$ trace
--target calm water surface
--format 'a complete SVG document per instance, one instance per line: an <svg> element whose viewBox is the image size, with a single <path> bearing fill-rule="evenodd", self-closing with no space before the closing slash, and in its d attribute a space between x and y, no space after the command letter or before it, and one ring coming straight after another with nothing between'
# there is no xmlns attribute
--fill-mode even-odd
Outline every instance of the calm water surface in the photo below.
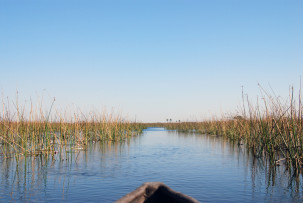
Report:
<svg viewBox="0 0 303 203"><path fill-rule="evenodd" d="M260 160L255 160L245 151L243 146L239 147L220 137L205 135L179 133L175 131L166 131L160 128L148 128L143 135L132 139L125 143L93 143L85 150L75 151L64 157L58 154L47 157L30 157L21 159L17 162L13 159L0 159L0 202L16 202L20 201L41 202L113 202L139 186L144 182L157 181L163 182L173 189L191 196L202 202L301 202L303 197L302 190L302 184L298 184L295 179L291 181L283 168L279 167L273 172L268 171L266 165Z"/></svg>

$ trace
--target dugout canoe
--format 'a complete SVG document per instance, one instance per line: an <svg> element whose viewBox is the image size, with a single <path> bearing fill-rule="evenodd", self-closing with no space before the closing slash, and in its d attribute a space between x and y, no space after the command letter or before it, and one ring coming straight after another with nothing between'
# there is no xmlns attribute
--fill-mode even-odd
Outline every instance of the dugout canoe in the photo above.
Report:
<svg viewBox="0 0 303 203"><path fill-rule="evenodd" d="M173 190L164 184L160 182L147 182L142 185L135 190L129 193L123 197L116 201L116 203L165 203L169 202L178 203L198 203L200 202L191 197L179 192L177 192Z"/></svg>

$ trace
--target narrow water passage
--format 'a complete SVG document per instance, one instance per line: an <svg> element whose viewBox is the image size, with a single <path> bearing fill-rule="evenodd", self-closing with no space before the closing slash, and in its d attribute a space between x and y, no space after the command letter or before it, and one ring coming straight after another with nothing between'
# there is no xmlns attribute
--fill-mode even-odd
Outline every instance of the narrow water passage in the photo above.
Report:
<svg viewBox="0 0 303 203"><path fill-rule="evenodd" d="M192 133L188 134L174 131L169 131L159 128L147 128L142 136L133 138L125 143L93 143L84 151L75 151L62 158L58 154L52 157L29 157L17 161L13 159L0 159L0 202L15 201L23 201L56 202L60 201L77 202L113 202L138 187L145 182L158 181L164 183L173 189L193 197L202 202L235 202L302 201L302 184L298 184L294 181L290 182L282 167L277 169L275 174L269 174L264 163L260 160L253 159L243 147L235 145L221 137L196 134Z"/></svg>

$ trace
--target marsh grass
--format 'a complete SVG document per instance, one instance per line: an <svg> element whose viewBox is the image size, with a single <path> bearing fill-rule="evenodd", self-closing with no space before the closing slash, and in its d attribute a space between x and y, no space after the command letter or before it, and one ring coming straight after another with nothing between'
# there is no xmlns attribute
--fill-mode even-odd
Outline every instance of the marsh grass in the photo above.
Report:
<svg viewBox="0 0 303 203"><path fill-rule="evenodd" d="M45 113L42 108L35 108L31 105L29 113L25 113L25 107L20 107L16 101L13 112L6 102L2 102L2 110L0 118L0 157L7 158L15 157L17 159L21 156L37 156L43 154L49 154L66 153L72 150L84 150L89 143L100 141L110 141L114 142L126 140L132 136L140 134L143 129L143 125L133 122L126 121L119 114L109 113L110 114L105 113L98 115L92 112L85 116L80 112L79 114L74 113L72 117L68 120L63 118L61 114L53 110L53 106L55 101L54 99L48 111Z"/></svg>
<svg viewBox="0 0 303 203"><path fill-rule="evenodd" d="M297 173L301 172L303 164L303 109L300 89L297 99L294 96L294 89L290 88L290 95L288 100L284 101L279 97L271 95L260 86L262 94L261 103L258 99L255 105L247 98L243 101L244 107L239 111L242 113L235 116L229 116L228 118L216 119L200 122L165 123L160 124L169 129L176 129L182 131L194 131L208 134L221 135L227 137L240 145L245 145L251 150L255 157L267 157L271 166L277 166L284 163L288 169L291 169Z"/></svg>

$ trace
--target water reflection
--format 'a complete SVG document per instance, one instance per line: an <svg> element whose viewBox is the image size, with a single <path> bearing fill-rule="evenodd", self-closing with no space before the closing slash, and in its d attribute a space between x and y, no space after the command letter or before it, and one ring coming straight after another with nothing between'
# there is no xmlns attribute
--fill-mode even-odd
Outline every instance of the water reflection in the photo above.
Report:
<svg viewBox="0 0 303 203"><path fill-rule="evenodd" d="M219 136L202 135L194 133L184 133L173 131L165 131L161 129L147 129L142 136L135 137L125 142L98 142L89 144L84 150L69 150L56 154L46 154L33 157L25 157L18 159L4 159L0 156L0 201L45 201L49 202L68 201L78 202L91 201L112 202L147 181L162 181L174 189L189 195L201 201L213 202L224 201L244 201L248 202L259 201L276 201L282 198L287 201L300 201L303 195L301 176L294 177L283 165L272 168L266 159L256 158L244 146L229 141Z"/></svg>
<svg viewBox="0 0 303 203"><path fill-rule="evenodd" d="M50 187L56 186L57 193L61 195L61 200L64 200L69 192L71 184L74 184L79 176L83 176L87 177L97 175L94 171L90 169L95 161L98 160L98 168L102 171L103 168L112 167L117 158L123 153L127 153L131 142L136 143L136 139L140 137L136 137L124 142L100 142L92 143L82 150L67 150L57 154L41 154L37 156L23 157L18 159L10 158L5 159L0 156L0 190L0 201L8 200L17 201L40 200L47 197L49 192ZM50 199L46 198L52 201L58 200L58 197ZM109 174L107 175L111 176L114 174ZM109 171L106 172L113 172L113 170Z"/></svg>
<svg viewBox="0 0 303 203"><path fill-rule="evenodd" d="M257 186L263 185L262 184L263 179L266 187L266 193L270 195L274 193L275 190L279 189L283 189L284 194L285 190L289 193L292 198L296 199L302 199L303 189L302 178L302 174L298 174L285 167L285 165L272 165L266 157L261 157L257 158L253 155L252 151L246 148L243 144L239 145L238 142L233 142L226 138L219 136L214 135L210 135L198 134L194 132L168 132L169 135L174 136L177 134L178 138L183 140L188 139L192 139L198 143L209 143L213 151L220 149L223 156L225 152L230 157L237 160L239 165L243 163L246 167L246 175L250 174L251 179L252 189L256 192L258 192Z"/></svg>

